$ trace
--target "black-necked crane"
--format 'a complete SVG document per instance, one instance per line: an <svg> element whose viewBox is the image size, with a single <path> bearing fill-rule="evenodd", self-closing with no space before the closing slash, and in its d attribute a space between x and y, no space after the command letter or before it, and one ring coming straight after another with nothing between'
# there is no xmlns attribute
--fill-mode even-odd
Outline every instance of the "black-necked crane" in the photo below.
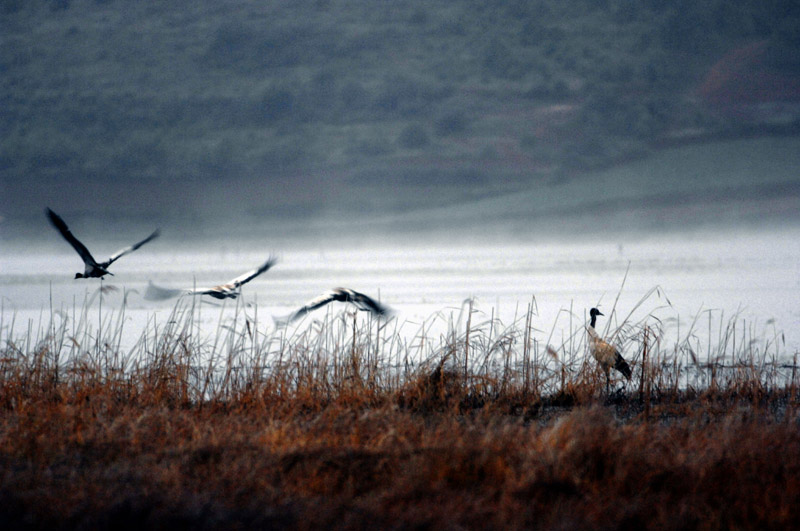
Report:
<svg viewBox="0 0 800 531"><path fill-rule="evenodd" d="M368 311L377 316L386 316L390 314L391 310L363 293L357 292L351 289L338 287L333 289L326 293L307 302L304 306L287 316L282 318L275 318L276 324L288 324L298 319L306 314L334 301L350 303L354 304L359 310Z"/></svg>
<svg viewBox="0 0 800 531"><path fill-rule="evenodd" d="M112 255L104 262L97 262L83 243L78 240L72 233L62 218L49 208L46 208L46 215L52 224L80 256L84 263L85 268L83 273L76 273L74 279L83 278L101 278L105 275L114 275L108 271L108 267L114 262L123 256L138 249L138 248L159 236L160 232L158 229L143 240L128 247L121 249Z"/></svg>
<svg viewBox="0 0 800 531"><path fill-rule="evenodd" d="M610 371L612 367L624 375L629 381L633 373L632 372L629 365L613 345L600 338L595 328L597 317L599 315L604 315L596 308L591 308L590 313L591 320L587 330L589 337L589 348L591 353L604 370L606 377L606 393L608 396L610 381Z"/></svg>
<svg viewBox="0 0 800 531"><path fill-rule="evenodd" d="M233 279L227 283L207 288L175 289L164 288L155 285L150 281L144 298L150 300L163 300L185 294L198 295L208 295L214 298L219 299L231 298L235 299L239 294L241 286L268 270L277 263L277 258L270 257L266 262L256 268Z"/></svg>

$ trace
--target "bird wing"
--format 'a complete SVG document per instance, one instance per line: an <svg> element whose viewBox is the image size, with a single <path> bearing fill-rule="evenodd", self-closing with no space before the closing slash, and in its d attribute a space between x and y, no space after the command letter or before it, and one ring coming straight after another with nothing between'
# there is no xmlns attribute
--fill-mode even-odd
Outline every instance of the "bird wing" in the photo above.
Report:
<svg viewBox="0 0 800 531"><path fill-rule="evenodd" d="M146 300L158 301L176 297L187 292L187 290L179 289L170 289L154 285L150 280L144 296Z"/></svg>
<svg viewBox="0 0 800 531"><path fill-rule="evenodd" d="M326 293L308 301L305 305L286 317L274 319L277 324L284 324L292 322L306 314L334 301L349 302L353 303L361 309L370 311L379 315L386 315L391 311L364 294L345 288L335 288Z"/></svg>
<svg viewBox="0 0 800 531"><path fill-rule="evenodd" d="M257 276L261 274L271 268L277 262L277 258L270 257L266 262L257 268L231 280L229 283L235 287L238 287L248 282Z"/></svg>
<svg viewBox="0 0 800 531"><path fill-rule="evenodd" d="M71 245L80 256L85 263L93 266L97 266L97 263L89 251L72 233L62 218L50 209L46 208L46 214L51 223L59 232Z"/></svg>
<svg viewBox="0 0 800 531"><path fill-rule="evenodd" d="M217 290L223 286L217 286L215 287L191 288L179 290L183 293L195 295L201 294L207 294L210 292Z"/></svg>
<svg viewBox="0 0 800 531"><path fill-rule="evenodd" d="M308 301L305 305L289 315L287 317L275 319L276 323L281 324L287 324L296 320L304 315L321 307L337 299L337 294L334 290L326 293Z"/></svg>
<svg viewBox="0 0 800 531"><path fill-rule="evenodd" d="M365 294L349 290L350 292L348 300L358 306L362 309L367 310L379 315L386 315L390 310Z"/></svg>
<svg viewBox="0 0 800 531"><path fill-rule="evenodd" d="M112 255L102 266L106 268L115 261L127 254L131 252L136 250L143 245L156 238L160 235L160 231L161 230L157 229L145 239L128 247L121 249Z"/></svg>
<svg viewBox="0 0 800 531"><path fill-rule="evenodd" d="M219 299L226 298L236 298L238 292L235 291L236 287L230 284L221 285L212 287L185 289L181 292L192 295L211 295L211 296Z"/></svg>

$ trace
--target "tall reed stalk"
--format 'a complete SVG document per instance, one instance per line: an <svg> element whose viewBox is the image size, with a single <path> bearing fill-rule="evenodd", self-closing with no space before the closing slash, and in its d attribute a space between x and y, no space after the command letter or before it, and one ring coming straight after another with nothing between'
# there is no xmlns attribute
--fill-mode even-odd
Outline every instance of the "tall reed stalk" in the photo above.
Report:
<svg viewBox="0 0 800 531"><path fill-rule="evenodd" d="M251 310L238 300L232 306L221 304L215 326L208 327L196 298L181 298L163 323L151 317L133 346L124 352L122 338L126 320L127 292L117 310L104 305L102 288L69 313L51 306L46 324L42 318L37 328L30 320L20 334L15 315L0 315L0 384L6 401L45 390L54 394L88 385L106 385L131 395L127 398L165 400L179 405L252 400L288 400L296 398L324 403L361 393L368 400L394 398L436 373L439 396L479 404L498 400L547 401L559 396L578 402L602 397L601 372L586 354L585 318L568 309L568 330L556 341L558 316L548 333L541 333L535 297L512 323L502 323L492 309L487 315L469 298L456 313L437 312L422 323L378 320L371 315L346 309L338 313L330 311L292 327L274 327L259 320L257 303ZM687 392L737 392L760 393L797 387L796 356L785 357L776 330L767 339L757 336L756 326L741 319L738 312L727 318L720 310L716 323L711 310L702 310L684 327L658 315L670 305L657 286L645 294L620 322L615 308L611 310L606 334L632 365L638 386L635 394L620 378L615 380L616 391L644 401ZM697 328L704 313L708 316L704 345ZM98 317L94 328L89 317L96 296ZM643 311L646 304L663 300L668 303ZM539 356L538 344L545 345L546 356ZM447 330L435 338L429 330Z"/></svg>

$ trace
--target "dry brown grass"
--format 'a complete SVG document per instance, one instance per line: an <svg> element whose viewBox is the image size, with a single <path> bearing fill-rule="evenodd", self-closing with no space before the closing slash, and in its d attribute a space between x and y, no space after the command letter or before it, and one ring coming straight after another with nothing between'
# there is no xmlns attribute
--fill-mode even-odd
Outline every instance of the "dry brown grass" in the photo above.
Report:
<svg viewBox="0 0 800 531"><path fill-rule="evenodd" d="M134 352L122 355L104 333L48 326L41 335L27 329L21 339L5 336L0 359L0 519L12 527L48 528L466 528L789 528L800 519L800 434L794 367L750 341L740 352L729 342L705 356L665 342L652 319L619 327L636 373L627 391L603 397L604 377L580 355L581 341L544 349L530 337L530 314L512 327L466 318L437 340L420 337L417 351L380 323L346 313L290 335L282 331L267 334L252 315L240 314L238 326L220 327L211 340L199 336L191 307L178 305L168 327L146 333ZM685 369L691 356L720 361L697 362L688 378Z"/></svg>

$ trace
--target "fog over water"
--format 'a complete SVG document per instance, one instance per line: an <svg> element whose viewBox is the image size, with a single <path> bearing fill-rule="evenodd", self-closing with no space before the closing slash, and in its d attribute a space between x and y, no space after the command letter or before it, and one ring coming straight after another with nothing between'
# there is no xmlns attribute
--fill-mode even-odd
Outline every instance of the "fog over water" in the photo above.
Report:
<svg viewBox="0 0 800 531"><path fill-rule="evenodd" d="M410 0L379 5L368 1L256 2L205 0L189 3L73 0L5 3L0 11L0 341L8 341L92 299L90 311L100 318L125 306L125 344L133 343L148 323L164 323L175 303L143 300L148 281L172 288L222 284L277 254L279 265L243 288L244 312L258 312L263 333L274 331L270 316L284 315L331 287L345 286L378 298L395 310L394 329L410 338L433 316L441 316L427 331L440 334L469 298L477 311L510 325L534 304L537 342L561 341L567 328L583 322L589 307L600 305L612 330L650 293L631 319L653 314L678 342L699 313L707 336L733 317L762 341L779 341L789 356L800 348L800 68L800 13L795 2L637 2L486 2ZM57 211L99 260L160 228L162 236L114 264L99 308L98 280L72 280L81 260L45 219L45 206ZM220 308L203 303L202 333L214 334ZM343 307L332 304L295 325L301 328ZM233 318L235 307L228 304L222 318Z"/></svg>
<svg viewBox="0 0 800 531"><path fill-rule="evenodd" d="M427 330L434 338L446 332L448 320L457 320L467 299L472 297L477 319L499 318L507 326L523 316L532 302L535 306L535 340L560 344L578 324L585 321L588 308L597 305L609 316L616 302L612 331L652 289L658 287L630 317L635 322L650 313L665 324L667 341L682 342L695 315L702 314L696 335L705 347L709 325L715 342L720 324L733 318L754 337L772 342L781 337L781 351L788 355L800 349L798 297L800 293L800 230L790 229L767 231L710 232L691 234L671 234L622 242L611 240L535 244L503 243L474 245L409 243L341 247L310 239L282 250L266 244L258 248L251 242L227 242L224 250L202 250L185 244L172 249L166 236L113 265L114 277L104 279L104 285L119 288L103 296L103 315L118 314L127 291L125 345L131 347L151 320L163 327L176 301L153 302L142 299L149 281L170 288L206 287L226 281L263 262L271 252L280 256L279 264L243 287L244 312L252 319L257 314L260 328L266 335L275 330L270 317L282 317L328 289L339 286L350 287L379 299L395 311L392 327L412 340L423 322L439 314L438 323ZM51 309L71 315L91 298L90 324L98 318L97 280L71 279L81 264L76 254L56 237L47 248L24 254L4 253L0 261L0 284L3 300L3 335L6 340L13 319L16 334L48 324ZM223 314L225 323L235 315L236 303L228 300L226 314L207 296L201 308L203 333L213 336ZM346 310L342 304L332 304L306 317L296 327L307 328L313 321Z"/></svg>

